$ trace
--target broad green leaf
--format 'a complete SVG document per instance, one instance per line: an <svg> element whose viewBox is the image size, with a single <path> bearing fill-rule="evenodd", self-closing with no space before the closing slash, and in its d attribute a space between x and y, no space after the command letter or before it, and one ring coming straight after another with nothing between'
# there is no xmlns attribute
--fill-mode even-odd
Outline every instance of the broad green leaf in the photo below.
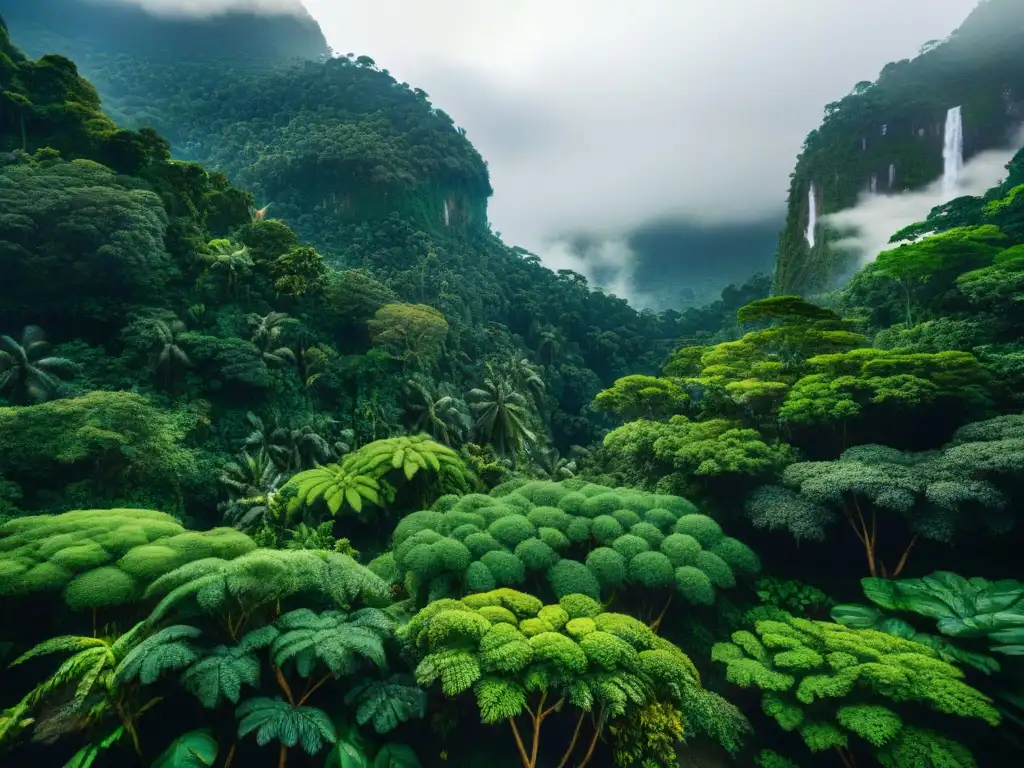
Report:
<svg viewBox="0 0 1024 768"><path fill-rule="evenodd" d="M211 768L216 760L218 753L218 745L210 730L205 729L188 732L177 738L152 764L152 768Z"/></svg>

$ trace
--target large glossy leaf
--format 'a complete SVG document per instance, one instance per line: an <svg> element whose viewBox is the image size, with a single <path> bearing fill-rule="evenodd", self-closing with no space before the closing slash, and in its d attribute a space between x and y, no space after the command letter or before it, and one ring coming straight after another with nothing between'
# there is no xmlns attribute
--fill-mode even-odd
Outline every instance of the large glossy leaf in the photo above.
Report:
<svg viewBox="0 0 1024 768"><path fill-rule="evenodd" d="M218 745L211 732L205 729L188 732L177 738L152 764L152 768L209 768L214 765L218 754Z"/></svg>
<svg viewBox="0 0 1024 768"><path fill-rule="evenodd" d="M831 617L836 622L852 628L863 629L874 628L877 622L882 618L883 614L875 608L856 604L841 604L832 608Z"/></svg>
<svg viewBox="0 0 1024 768"><path fill-rule="evenodd" d="M420 768L420 763L414 751L408 745L396 743L390 743L383 746L374 759L373 768Z"/></svg>
<svg viewBox="0 0 1024 768"><path fill-rule="evenodd" d="M351 725L342 724L337 728L338 734L338 739L334 747L329 754L325 763L325 768L370 768L371 763L366 751L365 743L357 728Z"/></svg>

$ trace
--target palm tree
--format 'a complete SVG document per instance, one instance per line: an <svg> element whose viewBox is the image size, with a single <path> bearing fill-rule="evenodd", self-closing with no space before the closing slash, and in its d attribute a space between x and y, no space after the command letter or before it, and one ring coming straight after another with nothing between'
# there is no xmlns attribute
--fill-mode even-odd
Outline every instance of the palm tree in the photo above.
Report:
<svg viewBox="0 0 1024 768"><path fill-rule="evenodd" d="M444 391L443 387L435 388L432 384L415 379L407 381L407 392L410 400L406 407L414 418L413 427L415 431L428 433L437 440L448 446L462 442L470 425L470 421L464 401Z"/></svg>
<svg viewBox="0 0 1024 768"><path fill-rule="evenodd" d="M270 506L274 494L282 484L284 476L266 452L262 450L253 456L243 449L237 460L229 462L223 466L219 479L228 489L229 502L220 506L227 520L237 528L249 529L263 522L269 514Z"/></svg>
<svg viewBox="0 0 1024 768"><path fill-rule="evenodd" d="M513 388L517 390L530 392L538 400L545 390L545 384L537 367L526 358L516 353L501 366L501 370L508 378Z"/></svg>
<svg viewBox="0 0 1024 768"><path fill-rule="evenodd" d="M186 330L185 324L179 320L175 319L169 322L161 319L153 319L153 327L161 349L156 366L158 371L163 370L165 375L165 384L169 384L177 368L187 368L192 367L192 362L187 354L178 343L178 336Z"/></svg>
<svg viewBox="0 0 1024 768"><path fill-rule="evenodd" d="M279 427L270 434L272 455L287 472L295 473L330 459L332 455L332 445L311 426L307 424L301 427Z"/></svg>
<svg viewBox="0 0 1024 768"><path fill-rule="evenodd" d="M20 343L7 335L0 335L0 392L12 392L14 399L23 402L42 402L51 398L60 391L63 378L69 378L77 372L79 366L66 358L45 356L49 348L43 329L35 325L30 325L23 328Z"/></svg>
<svg viewBox="0 0 1024 768"><path fill-rule="evenodd" d="M538 473L550 480L559 481L573 478L579 470L575 459L561 456L556 448L550 448L534 447L530 452L530 459Z"/></svg>
<svg viewBox="0 0 1024 768"><path fill-rule="evenodd" d="M254 264L247 246L236 244L224 239L210 241L208 248L210 252L199 257L208 264L207 272L217 271L226 274L227 289L231 292L236 292L239 275L245 274Z"/></svg>
<svg viewBox="0 0 1024 768"><path fill-rule="evenodd" d="M489 375L481 387L471 390L466 397L476 418L474 427L479 437L493 445L499 454L513 456L527 443L536 442L536 435L526 426L530 413L530 403L527 397L515 389L508 379L496 375L488 364Z"/></svg>
<svg viewBox="0 0 1024 768"><path fill-rule="evenodd" d="M340 450L345 454L351 449L343 442L333 445L313 427L309 425L298 427L275 426L271 428L266 425L263 419L249 411L245 418L253 429L242 444L247 448L255 448L258 452L266 454L282 472L290 475L311 467L317 463L327 461L334 457Z"/></svg>
<svg viewBox="0 0 1024 768"><path fill-rule="evenodd" d="M560 358L564 349L564 341L560 333L552 326L546 326L541 332L539 338L537 352L540 359L545 365L553 365L556 360Z"/></svg>
<svg viewBox="0 0 1024 768"><path fill-rule="evenodd" d="M296 363L295 351L280 343L280 338L287 323L296 321L286 313L272 312L265 316L250 315L248 319L253 332L250 340L260 353L261 357L267 365L281 365L287 362Z"/></svg>

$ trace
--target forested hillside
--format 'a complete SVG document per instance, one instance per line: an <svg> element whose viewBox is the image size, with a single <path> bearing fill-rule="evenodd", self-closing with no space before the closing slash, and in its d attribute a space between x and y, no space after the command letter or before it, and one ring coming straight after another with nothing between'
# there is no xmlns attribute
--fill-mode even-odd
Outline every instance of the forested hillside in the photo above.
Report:
<svg viewBox="0 0 1024 768"><path fill-rule="evenodd" d="M397 82L367 57L344 56L325 61L252 68L247 57L230 49L204 51L170 68L162 58L117 51L121 35L110 30L93 37L67 30L60 40L61 52L84 51L89 72L115 97L112 113L125 125L152 125L170 139L175 155L214 167L256 195L254 205L268 218L281 219L338 270L365 269L397 299L438 308L447 318L446 354L441 361L448 379L463 393L481 379L484 362L526 355L549 366L545 398L559 407L547 410L547 428L561 452L592 440L603 423L587 405L598 390L629 370L654 371L674 339L700 330L700 321L690 322L675 312L639 314L623 300L588 289L583 276L567 271L554 275L534 256L506 246L490 232L485 208L491 189L485 162L447 114L431 105L425 92ZM46 43L48 36L33 34L34 46Z"/></svg>
<svg viewBox="0 0 1024 768"><path fill-rule="evenodd" d="M1018 43L1024 31L1024 6L1016 0L983 0L962 25L943 41L928 41L916 58L886 64L876 81L858 82L849 94L825 107L824 123L808 135L790 180L787 221L776 252L775 290L810 295L833 289L855 269L851 254L832 248L836 235L821 227L812 248L805 237L810 213L809 191L812 187L818 218L854 206L859 195L874 187L882 195L920 188L942 176L944 125L947 109L962 105L965 158L1007 143L1024 115L1024 56Z"/></svg>
<svg viewBox="0 0 1024 768"><path fill-rule="evenodd" d="M362 182L358 212L288 208L288 222L222 172L177 159L158 130L118 128L71 59L22 55L0 21L0 750L2 765L171 768L670 767L1002 768L1020 763L1024 742L1024 596L1017 515L1024 497L1024 151L1009 165L1006 183L978 198L960 198L901 234L916 240L883 253L820 306L794 295L768 295L767 278L725 290L714 305L681 313L639 313L569 272L554 274L488 231L485 219L435 217L432 178L486 181L486 169L467 140L413 89L392 84L371 60L288 65L255 81L303 117L303 134L266 129L251 157L218 148L239 179L273 157L282 170L305 157L301 139L353 141L357 160L379 153L409 176ZM242 88L215 113L223 137L261 127ZM408 191L373 202L376 183Z"/></svg>

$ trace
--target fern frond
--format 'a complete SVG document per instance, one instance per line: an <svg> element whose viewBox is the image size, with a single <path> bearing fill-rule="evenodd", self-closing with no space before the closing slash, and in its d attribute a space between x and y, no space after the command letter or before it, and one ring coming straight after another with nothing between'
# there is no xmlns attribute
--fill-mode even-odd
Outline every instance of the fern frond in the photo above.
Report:
<svg viewBox="0 0 1024 768"><path fill-rule="evenodd" d="M422 718L426 712L427 700L426 692L417 686L411 677L404 675L396 675L384 681L366 679L349 690L345 697L346 705L356 705L356 719L361 726L371 722L378 735L388 733L402 723L414 719Z"/></svg>
<svg viewBox="0 0 1024 768"><path fill-rule="evenodd" d="M181 682L184 688L194 694L206 709L215 709L223 698L236 705L240 699L242 685L247 685L255 689L259 687L260 677L260 663L258 658L241 646L236 647L218 646L208 654L191 665L181 676Z"/></svg>
<svg viewBox="0 0 1024 768"><path fill-rule="evenodd" d="M181 670L198 660L198 651L187 641L199 636L202 632L197 628L186 625L175 625L164 629L147 638L134 647L117 666L114 673L114 680L119 683L129 682L137 679L144 685L153 684L164 672Z"/></svg>
<svg viewBox="0 0 1024 768"><path fill-rule="evenodd" d="M257 745L265 746L275 739L288 748L300 744L308 755L317 755L327 743L334 744L337 740L337 733L329 716L321 709L306 706L295 707L278 697L274 699L261 697L248 700L237 708L236 715L239 720L238 734L240 738L256 730Z"/></svg>

